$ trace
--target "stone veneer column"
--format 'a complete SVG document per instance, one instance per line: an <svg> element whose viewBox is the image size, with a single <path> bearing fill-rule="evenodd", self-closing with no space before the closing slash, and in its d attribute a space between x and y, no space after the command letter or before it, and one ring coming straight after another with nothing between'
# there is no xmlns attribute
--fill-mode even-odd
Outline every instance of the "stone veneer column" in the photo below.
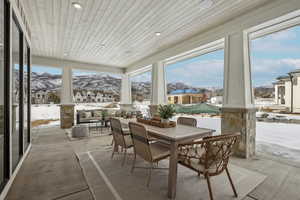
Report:
<svg viewBox="0 0 300 200"><path fill-rule="evenodd" d="M61 100L60 110L60 114L61 128L65 129L67 128L71 128L74 124L74 110L75 106L73 103L73 96L72 77L72 69L69 67L65 67L63 68L62 81Z"/></svg>
<svg viewBox="0 0 300 200"><path fill-rule="evenodd" d="M256 112L254 104L251 79L248 36L242 32L237 32L225 37L225 67L224 74L225 72L224 89L224 98L223 102L221 126L223 134L235 132L241 132L241 139L240 143L236 145L235 155L245 158L251 157L255 155L256 124L256 118L255 114Z"/></svg>
<svg viewBox="0 0 300 200"><path fill-rule="evenodd" d="M166 86L165 75L165 68L163 62L160 61L155 63L152 66L152 92L151 105L149 105L150 111L151 116L154 116L156 113L157 115L158 105L163 104L167 104Z"/></svg>
<svg viewBox="0 0 300 200"><path fill-rule="evenodd" d="M222 111L222 119L221 123L222 133L226 134L227 133L241 132L241 138L240 143L236 145L235 150L235 155L239 157L245 158L249 158L255 155L256 141L256 109L254 108L250 109L242 108L223 108Z"/></svg>
<svg viewBox="0 0 300 200"><path fill-rule="evenodd" d="M73 104L64 104L60 105L60 116L61 124L61 128L64 129L72 128L74 125L74 119L75 119L74 115L74 111L75 105Z"/></svg>

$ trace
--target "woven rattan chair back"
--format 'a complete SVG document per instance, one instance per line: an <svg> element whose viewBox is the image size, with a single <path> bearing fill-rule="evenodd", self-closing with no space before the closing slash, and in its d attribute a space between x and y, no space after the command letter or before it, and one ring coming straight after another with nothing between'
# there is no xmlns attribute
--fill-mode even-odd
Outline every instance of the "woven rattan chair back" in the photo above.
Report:
<svg viewBox="0 0 300 200"><path fill-rule="evenodd" d="M177 124L185 125L195 127L197 127L197 120L195 118L183 117L179 117L177 120Z"/></svg>
<svg viewBox="0 0 300 200"><path fill-rule="evenodd" d="M113 118L110 119L112 133L115 144L116 145L118 145L122 147L126 147L125 140L124 141L124 136L121 123L119 119Z"/></svg>
<svg viewBox="0 0 300 200"><path fill-rule="evenodd" d="M149 140L147 132L144 126L136 123L130 122L129 124L129 128L131 133L134 147L135 153L147 161L152 162L152 157Z"/></svg>
<svg viewBox="0 0 300 200"><path fill-rule="evenodd" d="M203 156L204 161L205 171L211 176L217 175L221 173L227 168L228 162L230 157L233 153L234 146L236 143L240 134L241 133L236 133L232 134L227 134L219 136L214 136L208 137L203 140L204 142L201 147L205 149L205 152Z"/></svg>

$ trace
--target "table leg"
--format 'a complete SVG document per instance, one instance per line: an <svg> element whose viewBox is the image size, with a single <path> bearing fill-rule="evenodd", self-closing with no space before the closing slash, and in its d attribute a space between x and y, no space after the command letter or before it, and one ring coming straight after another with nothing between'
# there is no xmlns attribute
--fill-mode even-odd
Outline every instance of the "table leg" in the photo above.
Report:
<svg viewBox="0 0 300 200"><path fill-rule="evenodd" d="M175 199L176 195L177 176L177 172L178 150L178 143L176 142L171 142L170 147L170 152L169 169L168 186L168 197L171 199Z"/></svg>

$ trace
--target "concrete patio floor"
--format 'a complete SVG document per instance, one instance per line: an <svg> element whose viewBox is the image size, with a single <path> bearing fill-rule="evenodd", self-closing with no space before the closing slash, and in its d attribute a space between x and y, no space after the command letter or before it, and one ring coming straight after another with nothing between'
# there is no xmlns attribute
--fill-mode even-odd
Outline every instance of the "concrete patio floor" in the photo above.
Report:
<svg viewBox="0 0 300 200"><path fill-rule="evenodd" d="M11 200L46 200L50 199L65 200L90 200L94 199L77 158L75 154L90 151L96 151L108 147L111 142L111 136L107 136L95 137L87 139L77 140L69 140L64 131L56 127L48 128L34 129L32 147L30 152L24 162L8 194L6 199ZM273 157L265 157L259 154L255 159L247 160L236 158L232 158L231 163L247 169L259 172L267 176L264 182L246 196L243 200L280 200L284 199L295 200L299 200L300 194L299 186L300 184L300 167L286 162L282 162Z"/></svg>

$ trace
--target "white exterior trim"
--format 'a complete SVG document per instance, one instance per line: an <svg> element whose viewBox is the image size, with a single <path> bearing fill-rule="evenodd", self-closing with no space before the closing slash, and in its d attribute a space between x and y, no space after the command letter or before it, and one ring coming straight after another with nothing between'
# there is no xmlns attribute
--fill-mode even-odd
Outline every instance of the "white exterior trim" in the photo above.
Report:
<svg viewBox="0 0 300 200"><path fill-rule="evenodd" d="M66 66L73 68L71 69L76 69L86 71L106 72L111 73L122 74L124 73L124 69L115 66L111 66L98 64L85 63L69 60L54 58L38 56L32 56L32 66L34 65L48 67L62 68Z"/></svg>
<svg viewBox="0 0 300 200"><path fill-rule="evenodd" d="M135 71L133 71L129 73L126 73L131 77L133 77L144 73L152 70L152 65L150 65L139 69Z"/></svg>
<svg viewBox="0 0 300 200"><path fill-rule="evenodd" d="M72 73L72 69L68 67L64 67L63 69L62 78L61 100L61 104L72 104L73 102L73 90Z"/></svg>
<svg viewBox="0 0 300 200"><path fill-rule="evenodd" d="M222 39L215 41L212 42L199 47L189 51L183 53L166 59L164 62L165 65L169 65L174 63L189 59L203 55L219 50L224 49L225 44L224 41L225 41L223 37Z"/></svg>
<svg viewBox="0 0 300 200"><path fill-rule="evenodd" d="M159 62L157 62L152 65L152 85L151 83L152 88L152 92L151 105L167 104L167 89L165 73L165 66L163 62L161 61Z"/></svg>
<svg viewBox="0 0 300 200"><path fill-rule="evenodd" d="M121 103L119 104L131 104L132 102L131 89L131 85L130 76L127 74L123 74L121 84Z"/></svg>

